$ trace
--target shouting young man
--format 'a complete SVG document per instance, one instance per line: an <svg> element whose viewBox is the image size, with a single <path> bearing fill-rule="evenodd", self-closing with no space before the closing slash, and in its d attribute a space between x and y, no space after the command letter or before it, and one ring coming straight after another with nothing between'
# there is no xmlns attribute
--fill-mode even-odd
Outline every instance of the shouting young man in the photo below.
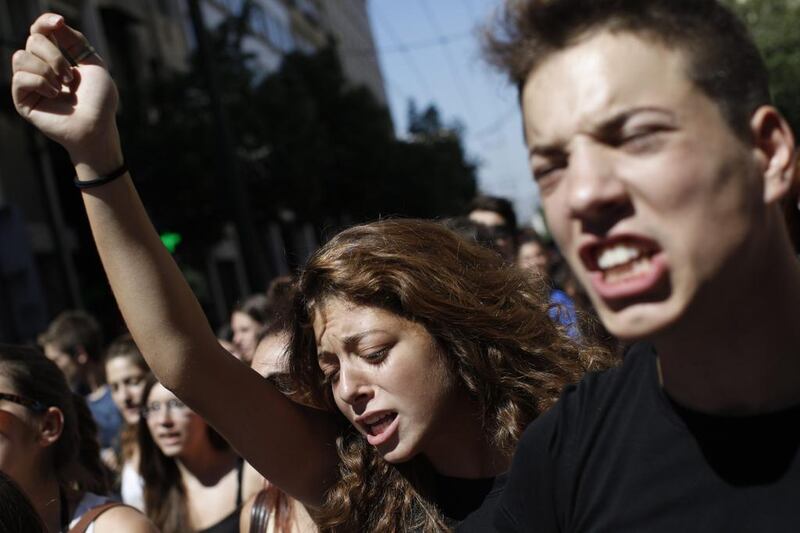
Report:
<svg viewBox="0 0 800 533"><path fill-rule="evenodd" d="M519 86L529 157L551 231L611 334L636 342L619 368L589 377L567 390L558 405L531 425L523 436L494 522L499 531L792 531L800 525L800 466L797 453L800 434L800 268L783 222L781 202L791 188L795 169L794 136L784 117L772 106L764 63L742 23L716 0L517 0L510 2L502 26L490 41L490 50Z"/></svg>

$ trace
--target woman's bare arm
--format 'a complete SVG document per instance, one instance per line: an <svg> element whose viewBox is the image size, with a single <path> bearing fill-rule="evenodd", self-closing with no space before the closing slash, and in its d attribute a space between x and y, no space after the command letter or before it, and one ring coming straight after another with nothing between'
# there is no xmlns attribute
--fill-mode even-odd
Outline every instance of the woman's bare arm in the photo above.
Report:
<svg viewBox="0 0 800 533"><path fill-rule="evenodd" d="M219 345L194 295L151 224L129 175L83 193L84 203L100 257L122 314L135 340L159 380L215 427L247 461L274 483L302 501L317 506L336 472L335 431L332 416L294 404L257 374L232 357ZM88 181L111 172L122 164L123 158L116 126L117 91L102 60L94 54L82 60L77 67L71 68L53 41L75 57L87 46L83 36L65 24L62 17L45 13L34 22L26 48L13 55L12 93L17 111L43 133L66 148L71 157L79 180ZM68 90L61 85L65 75L74 77Z"/></svg>
<svg viewBox="0 0 800 533"><path fill-rule="evenodd" d="M94 520L95 533L114 533L122 531L129 533L158 533L158 530L147 517L137 510L126 506L120 506L109 509Z"/></svg>

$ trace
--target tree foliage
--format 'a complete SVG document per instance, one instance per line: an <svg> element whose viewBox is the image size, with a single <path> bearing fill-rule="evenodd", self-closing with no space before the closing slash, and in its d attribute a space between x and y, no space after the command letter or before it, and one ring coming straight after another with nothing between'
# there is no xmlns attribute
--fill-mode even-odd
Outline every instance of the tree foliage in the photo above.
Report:
<svg viewBox="0 0 800 533"><path fill-rule="evenodd" d="M213 33L212 43L225 110L233 130L236 157L246 182L257 223L276 218L279 212L292 211L297 219L311 222L318 228L333 222L369 220L388 215L428 217L453 215L461 211L475 193L475 167L466 160L458 133L436 136L420 136L408 141L395 139L390 116L366 88L351 86L345 78L334 48L324 49L313 55L293 53L286 56L279 70L260 81L250 67L252 58L240 50L242 22L234 17ZM221 149L210 111L200 58L192 57L189 70L147 88L156 107L145 116L121 116L129 156L145 203L158 228L183 233L184 248L192 243L213 244L219 235L220 221L230 218L226 179L215 170L215 157Z"/></svg>
<svg viewBox="0 0 800 533"><path fill-rule="evenodd" d="M463 208L475 192L474 167L465 160L460 138L452 136L401 141L394 138L390 116L366 88L348 86L334 49L329 48L314 55L293 54L287 57L280 71L269 77L257 88L255 105L267 119L261 122L262 135L271 151L266 163L261 197L268 197L294 211L303 219L321 222L346 215L356 220L367 220L386 215L402 215L426 217L454 214Z"/></svg>
<svg viewBox="0 0 800 533"><path fill-rule="evenodd" d="M765 59L770 75L770 84L775 103L792 125L795 132L800 132L800 101L796 96L800 81L800 34L797 30L800 25L800 0L725 0L725 2L739 14L749 27Z"/></svg>

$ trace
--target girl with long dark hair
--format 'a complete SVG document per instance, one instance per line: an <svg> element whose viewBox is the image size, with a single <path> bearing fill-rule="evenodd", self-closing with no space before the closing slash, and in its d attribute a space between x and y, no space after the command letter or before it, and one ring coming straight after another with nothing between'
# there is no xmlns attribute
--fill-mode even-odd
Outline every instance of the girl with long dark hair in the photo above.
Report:
<svg viewBox="0 0 800 533"><path fill-rule="evenodd" d="M84 399L70 390L63 374L56 365L36 349L0 344L0 469L17 483L28 497L50 532L65 531L80 521L81 517L94 508L108 503L106 470L100 460L96 427ZM121 506L110 509L99 516L87 531L97 533L110 533L119 531L146 532L155 531L151 523L140 513L129 507Z"/></svg>
<svg viewBox="0 0 800 533"><path fill-rule="evenodd" d="M138 434L140 453L139 469L144 483L145 512L163 533L239 533L239 509L243 503L242 482L243 463L223 439L196 414L152 377L145 384Z"/></svg>
<svg viewBox="0 0 800 533"><path fill-rule="evenodd" d="M105 361L106 378L115 404L121 413L124 423L120 436L121 459L120 478L120 491L123 502L140 510L144 511L143 484L138 472L139 458L138 430L145 384L150 374L150 369L130 335L124 334L113 341L106 350Z"/></svg>

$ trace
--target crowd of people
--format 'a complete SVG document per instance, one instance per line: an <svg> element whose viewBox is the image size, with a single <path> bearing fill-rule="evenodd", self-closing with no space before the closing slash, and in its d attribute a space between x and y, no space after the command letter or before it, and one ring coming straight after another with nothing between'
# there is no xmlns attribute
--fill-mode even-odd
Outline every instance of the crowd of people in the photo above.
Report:
<svg viewBox="0 0 800 533"><path fill-rule="evenodd" d="M18 113L69 152L100 257L129 332L105 348L95 319L76 310L59 315L39 339L40 349L0 344L0 522L11 531L315 532L393 531L793 531L800 520L796 499L800 485L800 330L793 324L800 305L800 268L785 214L797 206L798 175L793 130L771 103L764 62L742 22L717 0L510 0L502 17L486 36L487 53L519 88L526 142L552 241L518 225L510 201L479 196L462 217L440 221L393 219L346 228L316 251L293 278L282 278L234 307L226 330L213 332L189 286L150 223L126 166L115 122L118 93L105 65L83 35L52 13L34 20L26 47L13 57L12 93Z"/></svg>

